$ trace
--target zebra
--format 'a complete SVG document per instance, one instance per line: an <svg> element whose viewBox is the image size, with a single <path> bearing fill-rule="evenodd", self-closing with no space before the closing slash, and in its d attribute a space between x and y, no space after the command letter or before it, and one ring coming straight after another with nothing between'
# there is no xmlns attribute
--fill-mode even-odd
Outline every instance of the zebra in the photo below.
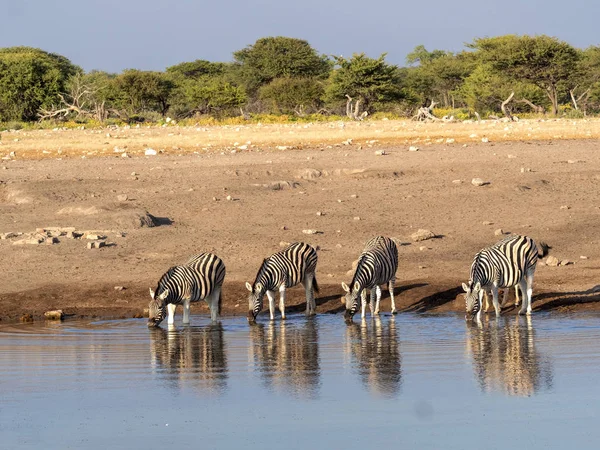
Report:
<svg viewBox="0 0 600 450"><path fill-rule="evenodd" d="M220 315L221 307L221 289L226 273L225 265L219 257L211 253L202 253L192 257L183 265L170 267L160 279L154 292L150 287L150 295L152 299L149 305L149 315L148 326L157 326L162 322L168 307L168 324L173 324L175 311L177 304L183 304L183 324L189 324L190 303L205 300L209 305L212 322L216 321Z"/></svg>
<svg viewBox="0 0 600 450"><path fill-rule="evenodd" d="M286 288L291 288L301 282L305 289L307 302L306 315L314 315L316 308L314 292L318 293L319 289L315 274L318 257L315 248L305 243L297 242L263 260L253 284L246 282L246 288L250 291L248 321L254 323L263 306L263 298L266 292L269 302L270 320L274 320L275 302L275 292L279 290L280 296L279 306L282 319L285 319L285 294Z"/></svg>
<svg viewBox="0 0 600 450"><path fill-rule="evenodd" d="M359 258L357 266L351 282L352 289L342 281L342 287L346 294L342 301L346 305L345 320L350 322L358 309L358 298L362 299L362 312L361 316L364 320L366 313L367 295L366 290L370 289L370 311L372 316L379 313L379 307L381 296L381 290L380 285L387 283L391 300L391 314L396 314L396 310L393 291L398 263L398 253L397 246L390 237L378 236L369 240ZM373 304L376 296L375 308Z"/></svg>
<svg viewBox="0 0 600 450"><path fill-rule="evenodd" d="M498 289L507 289L518 285L521 292L522 302L519 314L531 314L531 300L534 275L538 259L547 255L550 248L547 244L540 242L541 254L533 238L525 236L512 235L503 239L492 246L482 250L475 255L471 268L469 284L462 283L463 290L465 291L466 313L466 320L476 317L479 322L481 315L481 308L484 295L487 290L491 290L496 317L500 315L500 306L498 302ZM505 300L508 291L505 291Z"/></svg>

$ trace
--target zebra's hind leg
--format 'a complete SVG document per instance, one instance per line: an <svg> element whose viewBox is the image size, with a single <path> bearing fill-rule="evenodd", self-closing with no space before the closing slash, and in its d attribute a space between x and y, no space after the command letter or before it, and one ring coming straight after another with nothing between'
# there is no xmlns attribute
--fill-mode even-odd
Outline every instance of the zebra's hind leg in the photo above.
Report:
<svg viewBox="0 0 600 450"><path fill-rule="evenodd" d="M286 291L285 286L282 286L279 291L280 293L280 300L279 307L281 315L281 319L283 320L286 318L285 315L285 295Z"/></svg>
<svg viewBox="0 0 600 450"><path fill-rule="evenodd" d="M188 299L183 301L183 323L185 324L189 324L190 322L190 300Z"/></svg>
<svg viewBox="0 0 600 450"><path fill-rule="evenodd" d="M489 310L489 296L487 290L485 290L483 294L483 300L482 304L483 308L483 312L487 314Z"/></svg>
<svg viewBox="0 0 600 450"><path fill-rule="evenodd" d="M507 306L508 297L510 288L507 288L503 290L503 297L500 307L503 308Z"/></svg>
<svg viewBox="0 0 600 450"><path fill-rule="evenodd" d="M363 289L361 293L361 310L362 308L361 314L361 318L365 320L366 314L367 298L367 294L366 289Z"/></svg>
<svg viewBox="0 0 600 450"><path fill-rule="evenodd" d="M302 283L305 289L306 301L306 316L314 315L315 313L316 307L314 295L313 284L313 276L307 275L305 279Z"/></svg>
<svg viewBox="0 0 600 450"><path fill-rule="evenodd" d="M515 291L515 301L514 305L515 307L519 305L519 286L518 284L514 287Z"/></svg>
<svg viewBox="0 0 600 450"><path fill-rule="evenodd" d="M389 293L391 301L391 312L392 314L396 314L397 312L395 304L394 294L394 290L395 280L394 278L389 281L388 286Z"/></svg>
<svg viewBox="0 0 600 450"><path fill-rule="evenodd" d="M526 313L528 308L528 299L527 292L528 290L527 281L526 277L523 277L523 279L519 281L519 289L521 290L522 296L521 307L519 310L518 315L522 315Z"/></svg>
<svg viewBox="0 0 600 450"><path fill-rule="evenodd" d="M380 310L381 291L381 290L380 286L376 286L375 291L376 289L376 300L374 314L377 315L379 314Z"/></svg>
<svg viewBox="0 0 600 450"><path fill-rule="evenodd" d="M532 299L533 283L534 273L533 272L527 274L527 288L526 292L527 306L527 313L529 316L532 312ZM525 302L523 299L523 303Z"/></svg>
<svg viewBox="0 0 600 450"><path fill-rule="evenodd" d="M274 320L275 302L275 292L268 290L266 292L268 298L269 304L270 320Z"/></svg>
<svg viewBox="0 0 600 450"><path fill-rule="evenodd" d="M168 313L168 324L174 324L174 317L176 308L176 304L173 304L171 303L167 305Z"/></svg>
<svg viewBox="0 0 600 450"><path fill-rule="evenodd" d="M213 322L217 321L220 315L221 303L220 305L221 299L221 286L216 286L211 295L211 301L209 305L211 317L211 319Z"/></svg>

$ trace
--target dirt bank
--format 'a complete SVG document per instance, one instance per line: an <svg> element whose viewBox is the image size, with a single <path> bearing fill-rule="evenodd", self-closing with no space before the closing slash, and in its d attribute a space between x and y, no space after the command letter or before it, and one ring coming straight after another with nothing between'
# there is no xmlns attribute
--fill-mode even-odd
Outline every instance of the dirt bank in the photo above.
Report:
<svg viewBox="0 0 600 450"><path fill-rule="evenodd" d="M21 160L0 161L0 233L26 233L0 240L0 273L0 319L13 320L28 312L38 317L47 309L60 308L71 314L126 318L140 313L150 300L147 291L169 266L185 261L190 254L212 250L225 260L227 268L224 302L224 314L246 314L244 281L253 279L262 258L279 249L283 243L302 240L319 246L318 280L323 289L318 301L320 313L339 311L340 281L349 281L348 270L367 239L376 234L390 235L403 245L399 246L398 299L402 311L463 311L458 285L467 279L471 258L479 249L498 240L495 230L529 235L552 245L551 254L570 264L558 267L538 266L534 291L534 310L599 310L600 263L600 165L599 140L588 139L577 141L514 141L502 143L432 144L410 152L405 145L389 145L370 148L363 143L327 148L242 150L147 156ZM69 227L75 238L55 230L54 244L14 244L18 240L36 238L36 228ZM414 243L410 235L420 228L432 230L439 238ZM93 232L106 237L104 248L88 249L86 235ZM302 291L291 290L290 303L301 310ZM470 183L476 176L489 183L478 187ZM307 229L318 230L319 234L303 234ZM148 216L156 226L148 227ZM387 155L375 155L382 148Z"/></svg>

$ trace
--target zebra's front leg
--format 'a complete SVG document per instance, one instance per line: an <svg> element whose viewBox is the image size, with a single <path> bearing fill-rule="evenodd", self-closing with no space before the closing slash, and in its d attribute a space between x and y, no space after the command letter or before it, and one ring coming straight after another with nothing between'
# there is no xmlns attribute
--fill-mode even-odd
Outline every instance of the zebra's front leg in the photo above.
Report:
<svg viewBox="0 0 600 450"><path fill-rule="evenodd" d="M529 316L532 312L532 301L533 279L533 274L527 275L525 283L526 290L521 290L523 299L522 304L522 310L526 303L527 305L526 312ZM520 285L523 286L523 284Z"/></svg>
<svg viewBox="0 0 600 450"><path fill-rule="evenodd" d="M374 314L377 315L378 315L380 310L381 290L380 286L376 286L375 291L376 289L376 298Z"/></svg>
<svg viewBox="0 0 600 450"><path fill-rule="evenodd" d="M510 290L510 288L506 288L503 292L503 297L502 302L500 305L501 308L503 308L507 306L509 292Z"/></svg>
<svg viewBox="0 0 600 450"><path fill-rule="evenodd" d="M305 289L306 303L306 316L314 315L316 310L315 304L314 293L312 285L312 277L307 276L303 283Z"/></svg>
<svg viewBox="0 0 600 450"><path fill-rule="evenodd" d="M370 290L370 299L369 304L370 314L372 318L374 315L374 309L376 294L377 287L378 286L374 287Z"/></svg>
<svg viewBox="0 0 600 450"><path fill-rule="evenodd" d="M190 322L190 300L186 298L183 302L183 324L189 324Z"/></svg>
<svg viewBox="0 0 600 450"><path fill-rule="evenodd" d="M280 300L279 307L281 315L281 319L285 321L285 297L286 289L284 284L283 286L281 286L279 290L280 294Z"/></svg>
<svg viewBox="0 0 600 450"><path fill-rule="evenodd" d="M499 294L497 286L493 285L492 284L491 290L492 292L493 302L494 310L495 308L496 317L499 317L500 315Z"/></svg>
<svg viewBox="0 0 600 450"><path fill-rule="evenodd" d="M515 287L515 304L514 302L515 307L518 306L520 302L519 297L519 291L520 289L518 283Z"/></svg>
<svg viewBox="0 0 600 450"><path fill-rule="evenodd" d="M168 319L167 323L170 324L174 324L174 317L176 308L176 304L173 304L171 303L167 305L168 315Z"/></svg>
<svg viewBox="0 0 600 450"><path fill-rule="evenodd" d="M485 290L483 295L484 299L484 305L483 312L487 314L489 310L489 296L487 290Z"/></svg>
<svg viewBox="0 0 600 450"><path fill-rule="evenodd" d="M391 279L388 284L388 288L390 296L391 302L391 312L393 315L398 313L397 312L395 304L394 293L394 291L395 279Z"/></svg>
<svg viewBox="0 0 600 450"><path fill-rule="evenodd" d="M366 289L363 289L361 293L361 310L362 308L361 317L363 319L365 319L366 315L367 298L367 294Z"/></svg>
<svg viewBox="0 0 600 450"><path fill-rule="evenodd" d="M275 292L273 291L267 290L266 293L268 298L269 304L270 320L274 320L275 302Z"/></svg>

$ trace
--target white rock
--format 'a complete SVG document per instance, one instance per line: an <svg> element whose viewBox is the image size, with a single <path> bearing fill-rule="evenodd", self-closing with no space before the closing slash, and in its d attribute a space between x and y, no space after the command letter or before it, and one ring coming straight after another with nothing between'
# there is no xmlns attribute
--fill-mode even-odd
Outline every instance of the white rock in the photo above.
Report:
<svg viewBox="0 0 600 450"><path fill-rule="evenodd" d="M144 153L145 153L146 156L152 156L157 155L157 151L151 148L147 148Z"/></svg>
<svg viewBox="0 0 600 450"><path fill-rule="evenodd" d="M490 140L486 137L483 137L481 141L483 142L481 143L488 143L489 141Z"/></svg>
<svg viewBox="0 0 600 450"><path fill-rule="evenodd" d="M317 230L311 229L304 229L306 230L302 230L302 233L309 235L318 234L322 234L322 232Z"/></svg>
<svg viewBox="0 0 600 450"><path fill-rule="evenodd" d="M378 150L373 153L378 156L383 156L389 154L384 150Z"/></svg>
<svg viewBox="0 0 600 450"><path fill-rule="evenodd" d="M481 186L489 184L489 182L487 182L480 178L473 178L471 183L475 186Z"/></svg>
<svg viewBox="0 0 600 450"><path fill-rule="evenodd" d="M419 230L411 235L411 238L416 242L422 241L434 238L436 237L435 233L429 230L423 229L419 229Z"/></svg>
<svg viewBox="0 0 600 450"><path fill-rule="evenodd" d="M414 152L419 151L419 148L415 146L410 146L409 149L409 151Z"/></svg>

